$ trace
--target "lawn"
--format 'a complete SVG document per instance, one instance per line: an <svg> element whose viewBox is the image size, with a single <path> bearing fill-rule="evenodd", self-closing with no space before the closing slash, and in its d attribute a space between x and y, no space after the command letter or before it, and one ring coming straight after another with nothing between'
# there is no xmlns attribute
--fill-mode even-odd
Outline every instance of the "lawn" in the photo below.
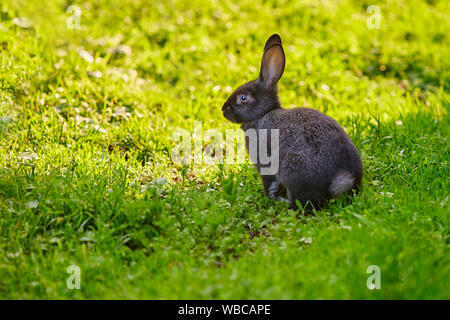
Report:
<svg viewBox="0 0 450 320"><path fill-rule="evenodd" d="M50 1L2 0L0 7L0 299L422 299L450 299L449 210L450 52L450 2L444 0L412 1L208 1L145 1L133 0ZM178 128L193 132L195 123L200 121L204 132L209 129L239 129L222 116L221 105L236 87L257 77L264 43L275 31L282 36L286 57L286 70L278 86L283 107L313 107L335 118L345 129L361 153L364 169L363 187L359 195L331 201L328 207L312 214L288 209L287 204L266 198L254 167L248 161L243 164L177 163L170 157L176 142L171 137ZM378 266L381 288L368 289L368 266ZM80 289L70 289L68 267L74 265L80 269ZM373 11L367 12L368 5L376 5L381 18L377 29Z"/></svg>

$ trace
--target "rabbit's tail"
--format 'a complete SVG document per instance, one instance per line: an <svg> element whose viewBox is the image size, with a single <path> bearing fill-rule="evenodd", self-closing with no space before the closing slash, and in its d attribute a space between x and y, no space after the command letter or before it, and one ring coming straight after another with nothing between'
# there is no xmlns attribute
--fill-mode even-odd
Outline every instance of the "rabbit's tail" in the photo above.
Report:
<svg viewBox="0 0 450 320"><path fill-rule="evenodd" d="M332 196L332 197L336 197L352 189L354 185L355 179L353 175L347 171L341 171L337 173L333 179L329 188L329 191Z"/></svg>

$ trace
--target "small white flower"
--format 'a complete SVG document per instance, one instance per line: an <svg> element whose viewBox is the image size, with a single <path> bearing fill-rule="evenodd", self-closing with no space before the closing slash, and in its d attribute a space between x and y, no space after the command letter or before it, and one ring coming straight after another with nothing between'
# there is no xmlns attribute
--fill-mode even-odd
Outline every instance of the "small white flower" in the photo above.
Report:
<svg viewBox="0 0 450 320"><path fill-rule="evenodd" d="M391 198L392 198L394 194L390 192L380 192L380 195L385 196Z"/></svg>
<svg viewBox="0 0 450 320"><path fill-rule="evenodd" d="M87 51L83 49L80 49L78 52L78 53L82 59L83 59L90 64L92 64L94 61L94 57Z"/></svg>
<svg viewBox="0 0 450 320"><path fill-rule="evenodd" d="M312 238L310 237L303 237L299 240L302 242L303 242L307 244L311 244L312 242Z"/></svg>
<svg viewBox="0 0 450 320"><path fill-rule="evenodd" d="M96 71L88 72L87 71L87 75L90 77L97 78L97 79L102 77L102 72L98 70L94 70Z"/></svg>
<svg viewBox="0 0 450 320"><path fill-rule="evenodd" d="M111 53L115 55L124 55L126 56L131 55L132 51L131 47L126 45L120 45L116 47L108 49L108 53Z"/></svg>
<svg viewBox="0 0 450 320"><path fill-rule="evenodd" d="M123 106L121 107L115 107L112 116L116 118L122 117L123 118L126 120L128 120L131 116L132 114L129 112L127 112L127 108Z"/></svg>
<svg viewBox="0 0 450 320"><path fill-rule="evenodd" d="M27 203L27 207L31 209L37 208L39 203L38 200L32 200Z"/></svg>
<svg viewBox="0 0 450 320"><path fill-rule="evenodd" d="M25 17L15 17L12 21L13 24L20 27L24 29L27 29L32 27L32 23L31 20Z"/></svg>

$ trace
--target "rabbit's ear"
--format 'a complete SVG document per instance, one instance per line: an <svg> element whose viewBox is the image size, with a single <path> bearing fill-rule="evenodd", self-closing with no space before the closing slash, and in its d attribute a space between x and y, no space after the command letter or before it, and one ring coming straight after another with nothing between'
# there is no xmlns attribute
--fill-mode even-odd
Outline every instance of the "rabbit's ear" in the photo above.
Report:
<svg viewBox="0 0 450 320"><path fill-rule="evenodd" d="M277 34L273 34L267 41L265 45L263 57L262 56L261 69L259 79L266 87L270 87L275 85L281 77L283 73L285 66L285 57L282 45L280 36Z"/></svg>

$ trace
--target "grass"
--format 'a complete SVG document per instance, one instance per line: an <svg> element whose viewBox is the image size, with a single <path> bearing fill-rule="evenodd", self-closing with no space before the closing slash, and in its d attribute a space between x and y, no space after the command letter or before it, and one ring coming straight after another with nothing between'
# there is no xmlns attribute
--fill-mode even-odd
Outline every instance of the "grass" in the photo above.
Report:
<svg viewBox="0 0 450 320"><path fill-rule="evenodd" d="M448 151L450 95L449 1L440 1L256 1L49 1L5 0L0 6L0 299L94 299L99 298L214 299L449 299L449 186ZM328 208L310 215L288 210L286 204L265 199L258 176L251 165L180 165L171 161L172 133L177 127L193 131L194 121L202 121L203 130L238 128L223 118L220 109L232 89L257 76L264 41L274 31L282 35L287 61L286 70L279 86L284 107L309 106L327 113L342 124L362 154L364 169L363 191L349 200L333 200ZM74 263L81 268L81 290L68 290L66 268ZM68 29L66 8L73 3L82 9L80 29ZM369 265L381 267L381 290L369 290L366 285ZM380 29L367 29L367 5L378 4L381 14Z"/></svg>

